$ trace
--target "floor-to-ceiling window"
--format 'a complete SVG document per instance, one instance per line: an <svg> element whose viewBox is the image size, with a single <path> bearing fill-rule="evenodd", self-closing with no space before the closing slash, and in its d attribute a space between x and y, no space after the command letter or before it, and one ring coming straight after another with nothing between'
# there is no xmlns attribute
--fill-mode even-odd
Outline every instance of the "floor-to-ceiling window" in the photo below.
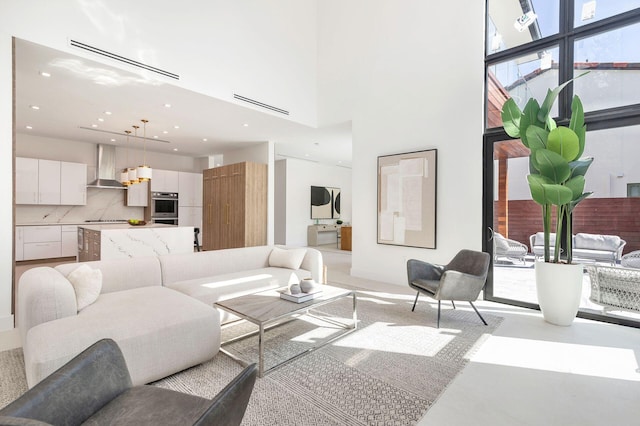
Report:
<svg viewBox="0 0 640 426"><path fill-rule="evenodd" d="M603 302L592 289L590 271L605 271L615 281L617 273L625 280L624 268L634 267L620 257L640 250L640 92L640 49L636 46L640 35L640 0L487 0L486 35L486 79L484 153L484 205L485 249L494 254L493 265L485 292L485 298L524 306L537 307L534 272L535 257L531 237L542 230L541 208L531 200L526 179L529 167L528 150L517 140L513 140L502 130L500 112L505 100L512 97L522 109L530 98L544 99L546 91L589 70L562 92L552 113L558 122L566 124L570 115L570 102L574 94L579 95L584 105L587 130L585 154L595 159L586 177L586 190L594 194L579 204L574 213L573 233L607 237L606 242L618 241L621 248L611 262L587 257L579 260L589 267L585 272L579 316L636 326L640 326L640 308L634 310L628 302ZM516 247L510 252L504 240ZM621 268L608 271L604 268ZM640 280L637 285L640 294Z"/></svg>

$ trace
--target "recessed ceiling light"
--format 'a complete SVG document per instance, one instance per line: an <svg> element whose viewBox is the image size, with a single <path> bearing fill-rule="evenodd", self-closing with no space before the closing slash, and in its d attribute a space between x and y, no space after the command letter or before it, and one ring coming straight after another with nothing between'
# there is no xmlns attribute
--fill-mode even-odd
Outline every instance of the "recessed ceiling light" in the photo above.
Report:
<svg viewBox="0 0 640 426"><path fill-rule="evenodd" d="M31 109L38 110L41 108L39 106L35 105L31 105L29 106Z"/></svg>
<svg viewBox="0 0 640 426"><path fill-rule="evenodd" d="M111 142L116 142L116 139L112 139L114 138L110 139Z"/></svg>
<svg viewBox="0 0 640 426"><path fill-rule="evenodd" d="M51 75L51 74L47 72L41 71L40 74L41 76L46 77L50 77Z"/></svg>
<svg viewBox="0 0 640 426"><path fill-rule="evenodd" d="M174 124L174 129L179 129L180 127L181 126L175 125Z"/></svg>
<svg viewBox="0 0 640 426"><path fill-rule="evenodd" d="M305 154L305 157L309 157L309 154Z"/></svg>
<svg viewBox="0 0 640 426"><path fill-rule="evenodd" d="M98 118L97 120L101 122L104 122L104 118Z"/></svg>
<svg viewBox="0 0 640 426"><path fill-rule="evenodd" d="M171 104L167 103L166 104L165 102L164 107L169 108L171 108Z"/></svg>
<svg viewBox="0 0 640 426"><path fill-rule="evenodd" d="M158 139L158 136L156 135L153 136L154 139Z"/></svg>
<svg viewBox="0 0 640 426"><path fill-rule="evenodd" d="M209 140L207 138L203 138L202 140L203 142L207 142Z"/></svg>
<svg viewBox="0 0 640 426"><path fill-rule="evenodd" d="M243 126L244 127L249 127L249 124L248 123L244 123Z"/></svg>
<svg viewBox="0 0 640 426"><path fill-rule="evenodd" d="M99 126L96 124L92 124L91 127L96 128Z"/></svg>
<svg viewBox="0 0 640 426"><path fill-rule="evenodd" d="M106 115L110 115L113 113L110 111L105 111L104 114Z"/></svg>
<svg viewBox="0 0 640 426"><path fill-rule="evenodd" d="M169 133L166 129L165 131L164 129L163 134L168 134Z"/></svg>
<svg viewBox="0 0 640 426"><path fill-rule="evenodd" d="M173 151L178 151L178 148L173 148Z"/></svg>
<svg viewBox="0 0 640 426"><path fill-rule="evenodd" d="M29 125L24 126L27 127L25 128L30 130L34 128L33 127Z"/></svg>

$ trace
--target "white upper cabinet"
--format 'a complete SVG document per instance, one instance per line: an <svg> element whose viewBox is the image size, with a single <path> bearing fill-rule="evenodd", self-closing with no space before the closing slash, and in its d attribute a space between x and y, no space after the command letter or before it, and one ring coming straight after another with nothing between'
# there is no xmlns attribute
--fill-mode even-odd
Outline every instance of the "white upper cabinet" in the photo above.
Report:
<svg viewBox="0 0 640 426"><path fill-rule="evenodd" d="M147 207L148 205L149 189L148 182L141 182L129 186L125 192L126 206L136 206Z"/></svg>
<svg viewBox="0 0 640 426"><path fill-rule="evenodd" d="M152 173L151 186L151 192L160 192L179 193L179 172L175 171L153 169Z"/></svg>
<svg viewBox="0 0 640 426"><path fill-rule="evenodd" d="M60 185L61 191L60 204L65 205L86 205L86 197L87 191L86 187L87 179L87 165L79 163L60 162Z"/></svg>
<svg viewBox="0 0 640 426"><path fill-rule="evenodd" d="M60 161L44 160L38 160L38 186L39 200L38 204L59 205L61 199L60 176Z"/></svg>
<svg viewBox="0 0 640 426"><path fill-rule="evenodd" d="M87 164L65 162L50 160L16 157L16 204L70 205L86 205Z"/></svg>
<svg viewBox="0 0 640 426"><path fill-rule="evenodd" d="M16 157L15 167L16 193L16 204L39 204L38 191L38 159L28 158Z"/></svg>
<svg viewBox="0 0 640 426"><path fill-rule="evenodd" d="M202 174L198 173L179 172L179 186L178 190L179 196L179 206L192 207L202 207Z"/></svg>

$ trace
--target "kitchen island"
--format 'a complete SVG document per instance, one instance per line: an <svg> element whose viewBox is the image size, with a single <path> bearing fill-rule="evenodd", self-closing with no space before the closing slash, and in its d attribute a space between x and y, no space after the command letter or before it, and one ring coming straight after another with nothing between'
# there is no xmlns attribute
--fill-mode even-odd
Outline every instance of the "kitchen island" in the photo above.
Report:
<svg viewBox="0 0 640 426"><path fill-rule="evenodd" d="M152 224L137 226L125 224L78 225L78 261L88 261L150 256L157 256L166 254L185 253L194 252L194 227L159 224Z"/></svg>

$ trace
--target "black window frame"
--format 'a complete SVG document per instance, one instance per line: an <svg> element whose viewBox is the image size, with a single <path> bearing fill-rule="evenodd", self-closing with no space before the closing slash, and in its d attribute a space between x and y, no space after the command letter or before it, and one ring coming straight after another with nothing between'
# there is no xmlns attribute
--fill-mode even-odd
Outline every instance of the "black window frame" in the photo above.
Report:
<svg viewBox="0 0 640 426"><path fill-rule="evenodd" d="M483 170L483 217L482 221L483 251L490 253L492 261L483 295L484 300L510 305L540 310L540 305L522 301L493 296L493 244L491 239L493 224L494 177L493 162L494 144L511 139L502 128L487 128L488 84L487 78L489 66L499 62L507 61L523 55L541 51L546 48L558 46L559 54L558 84L574 77L574 45L576 40L617 29L633 24L640 24L640 7L626 12L575 28L573 28L575 0L559 0L559 30L556 34L492 54L487 51L487 45L485 41L484 96ZM588 131L601 130L640 125L640 103L593 111L585 113L585 121ZM555 120L560 124L568 124L571 100L573 96L573 85L569 84L558 96L558 116ZM632 327L640 328L640 321L585 312L579 310L577 317ZM485 29L488 24L488 4L489 0L485 0Z"/></svg>

